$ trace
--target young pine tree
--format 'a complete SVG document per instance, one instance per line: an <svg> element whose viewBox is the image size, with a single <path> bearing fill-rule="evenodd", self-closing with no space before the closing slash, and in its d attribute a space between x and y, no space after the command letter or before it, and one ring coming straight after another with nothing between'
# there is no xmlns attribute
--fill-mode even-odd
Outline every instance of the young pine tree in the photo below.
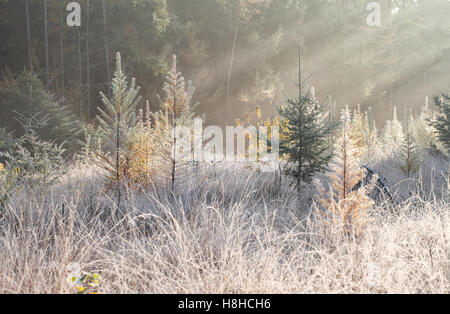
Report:
<svg viewBox="0 0 450 314"><path fill-rule="evenodd" d="M135 109L141 98L138 94L141 88L136 86L134 77L129 88L127 79L122 70L121 57L119 53L116 54L116 69L112 83L112 97L110 100L102 91L100 94L106 110L99 109L100 113L97 117L100 126L108 140L105 144L106 153L99 152L102 167L109 173L109 178L115 183L117 192L118 206L120 205L122 185L129 179L129 174L130 164L134 158L130 146L130 140L136 125L136 118Z"/></svg>
<svg viewBox="0 0 450 314"><path fill-rule="evenodd" d="M397 164L399 168L408 178L418 170L420 166L420 162L419 151L415 138L413 134L411 123L411 117L406 119L406 132L403 138L403 140L397 152Z"/></svg>
<svg viewBox="0 0 450 314"><path fill-rule="evenodd" d="M378 131L375 120L371 121L370 117L368 112L365 113L364 122L363 136L364 140L364 152L363 159L365 163L371 164L375 161L379 154L380 148L380 144L378 135Z"/></svg>
<svg viewBox="0 0 450 314"><path fill-rule="evenodd" d="M354 111L351 124L351 133L350 135L354 143L358 148L358 149L362 151L365 147L365 143L364 132L366 128L365 121L361 112L360 105L361 104L358 104L357 109Z"/></svg>
<svg viewBox="0 0 450 314"><path fill-rule="evenodd" d="M398 146L399 144L400 146L404 139L404 134L403 127L401 123L398 118L397 111L397 107L394 107L393 120L392 118L391 125L391 137L394 145Z"/></svg>
<svg viewBox="0 0 450 314"><path fill-rule="evenodd" d="M329 148L329 140L338 123L329 120L325 106L321 105L313 95L309 89L305 96L300 95L300 99L294 100L289 100L287 105L283 106L280 110L281 119L286 123L280 131L280 153L287 159L287 165L285 172L296 179L299 191L303 182L310 183L315 173L325 170L332 157L332 153Z"/></svg>
<svg viewBox="0 0 450 314"><path fill-rule="evenodd" d="M155 134L155 162L163 179L169 179L172 192L175 190L176 181L187 177L190 173L189 169L190 165L189 158L185 157L192 152L181 151L181 148L186 148L177 141L176 131L178 127L186 127L192 130L193 126L194 113L194 109L191 103L195 88L190 80L186 85L184 78L181 73L177 71L177 60L175 55L173 55L172 69L168 72L163 89L165 96L162 98L159 97L161 105L161 110L153 115Z"/></svg>

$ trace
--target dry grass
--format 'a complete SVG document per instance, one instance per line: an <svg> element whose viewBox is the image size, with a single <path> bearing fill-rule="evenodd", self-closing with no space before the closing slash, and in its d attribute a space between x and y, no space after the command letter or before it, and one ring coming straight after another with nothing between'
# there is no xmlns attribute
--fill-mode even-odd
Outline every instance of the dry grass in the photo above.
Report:
<svg viewBox="0 0 450 314"><path fill-rule="evenodd" d="M400 205L392 207L382 203L370 213L370 220L363 235L356 239L347 236L337 227L323 225L310 211L312 190L299 200L295 190L283 185L278 192L271 176L247 173L245 169L217 169L194 178L179 189L182 193L174 197L161 190L137 193L128 196L128 201L119 209L114 207L113 199L102 191L100 179L92 169L76 168L60 185L44 190L27 187L11 196L0 222L0 293L73 293L74 289L66 281L70 264L78 263L84 271L100 273L101 279L99 293L450 293L450 263L449 259L450 219L448 197L426 201L414 196Z"/></svg>

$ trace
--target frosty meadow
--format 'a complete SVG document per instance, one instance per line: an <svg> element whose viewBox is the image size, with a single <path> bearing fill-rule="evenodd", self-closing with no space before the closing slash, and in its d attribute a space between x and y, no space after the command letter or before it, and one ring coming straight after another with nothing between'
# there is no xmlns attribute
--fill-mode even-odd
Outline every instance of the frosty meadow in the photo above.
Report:
<svg viewBox="0 0 450 314"><path fill-rule="evenodd" d="M245 308L249 310L277 309L270 297L253 297L246 294L394 294L450 294L450 1L446 0L89 0L0 0L0 293L91 294L220 294L216 299L181 296L169 307L183 311ZM221 294L243 294L233 299Z"/></svg>

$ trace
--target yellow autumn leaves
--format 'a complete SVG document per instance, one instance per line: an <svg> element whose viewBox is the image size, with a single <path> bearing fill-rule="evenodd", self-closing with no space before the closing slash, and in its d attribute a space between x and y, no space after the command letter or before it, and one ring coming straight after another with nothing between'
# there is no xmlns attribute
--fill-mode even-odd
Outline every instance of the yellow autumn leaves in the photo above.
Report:
<svg viewBox="0 0 450 314"><path fill-rule="evenodd" d="M268 128L268 132L267 137L271 139L271 132L273 128L278 127L280 131L280 141L288 137L289 131L287 127L287 121L283 120L283 122L277 115L271 119L269 118L263 119L261 109L258 105L255 110L257 119L256 124L257 127L263 126ZM246 117L247 122L249 125L253 123L251 116L247 114ZM241 119L236 119L236 126L243 126Z"/></svg>
<svg viewBox="0 0 450 314"><path fill-rule="evenodd" d="M98 294L98 290L100 277L99 274L95 273L83 273L83 274L75 276L71 276L69 282L75 285L76 294Z"/></svg>

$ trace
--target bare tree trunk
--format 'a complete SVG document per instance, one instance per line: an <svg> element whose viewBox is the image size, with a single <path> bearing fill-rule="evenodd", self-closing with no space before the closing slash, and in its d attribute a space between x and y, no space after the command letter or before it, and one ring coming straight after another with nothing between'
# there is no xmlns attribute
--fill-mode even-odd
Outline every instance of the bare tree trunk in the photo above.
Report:
<svg viewBox="0 0 450 314"><path fill-rule="evenodd" d="M302 63L302 58L301 49L299 45L298 49L299 67L299 102L301 102L302 98L302 67L301 69Z"/></svg>
<svg viewBox="0 0 450 314"><path fill-rule="evenodd" d="M395 38L390 38L389 47L389 64L390 88L390 105L392 109L394 106L394 82L392 66L393 52L393 42ZM393 19L391 15L390 20L391 34L394 34L393 23ZM392 0L389 1L390 5L390 11L391 13L393 9L393 5Z"/></svg>
<svg viewBox="0 0 450 314"><path fill-rule="evenodd" d="M117 194L117 207L120 208L121 196L121 185L120 154L120 148L121 142L120 144L120 139L121 113L121 109L120 107L115 109L119 112L118 113L116 133L116 174Z"/></svg>
<svg viewBox="0 0 450 314"><path fill-rule="evenodd" d="M299 71L299 105L302 106L302 58L301 49L299 45L298 47ZM302 182L301 173L303 169L303 163L301 158L298 165L300 172L299 171L298 184L298 192L300 195L301 190L301 186ZM299 121L299 131L301 128L300 122ZM301 133L300 135L300 142L302 142ZM300 110L304 110L301 107Z"/></svg>
<svg viewBox="0 0 450 314"><path fill-rule="evenodd" d="M78 27L76 31L77 32L78 44L78 78L79 98L79 115L80 121L82 118L83 101L82 88L82 62L81 43L81 37L80 30Z"/></svg>
<svg viewBox="0 0 450 314"><path fill-rule="evenodd" d="M63 0L60 0L60 21L61 25L60 34L60 63L61 69L60 67L61 87L61 95L62 103L64 103L65 99L65 76L64 55L64 28L63 7Z"/></svg>
<svg viewBox="0 0 450 314"><path fill-rule="evenodd" d="M227 115L228 117L230 103L231 83L232 70L234 62L235 52L236 50L237 40L239 29L240 28L236 27L231 54L230 58L229 71L228 69L227 87L226 103L227 111Z"/></svg>
<svg viewBox="0 0 450 314"><path fill-rule="evenodd" d="M30 27L30 17L29 4L29 0L26 0L25 4L26 18L27 36L28 56L29 70L32 71L33 71L32 52L31 34Z"/></svg>
<svg viewBox="0 0 450 314"><path fill-rule="evenodd" d="M89 13L90 1L86 0L86 12L87 16L86 25L86 72L87 78L86 76L87 82L87 119L89 120L91 115L90 92L90 62L89 41L89 21L90 23L89 17Z"/></svg>
<svg viewBox="0 0 450 314"><path fill-rule="evenodd" d="M333 99L332 95L329 95L328 98L329 116L329 121L330 123L334 123L334 119L333 104ZM330 142L329 144L331 153L333 151L334 135L334 133L333 132L330 136Z"/></svg>
<svg viewBox="0 0 450 314"><path fill-rule="evenodd" d="M106 9L105 0L102 0L103 21L104 29L104 40L105 52L107 75L108 88L109 92L110 93L109 89L111 85L111 81L110 64L109 50L108 43L108 30L106 13Z"/></svg>
<svg viewBox="0 0 450 314"><path fill-rule="evenodd" d="M176 85L173 92L173 119L172 123L174 135L173 140L173 146L172 167L171 189L172 193L174 193L174 192L176 176L176 157L177 149L176 145L177 143L176 132L177 122L176 124L177 114L177 97L176 93L177 87Z"/></svg>
<svg viewBox="0 0 450 314"><path fill-rule="evenodd" d="M49 55L48 36L48 25L47 6L47 0L44 0L44 15L45 41L45 86L47 90L49 86Z"/></svg>

